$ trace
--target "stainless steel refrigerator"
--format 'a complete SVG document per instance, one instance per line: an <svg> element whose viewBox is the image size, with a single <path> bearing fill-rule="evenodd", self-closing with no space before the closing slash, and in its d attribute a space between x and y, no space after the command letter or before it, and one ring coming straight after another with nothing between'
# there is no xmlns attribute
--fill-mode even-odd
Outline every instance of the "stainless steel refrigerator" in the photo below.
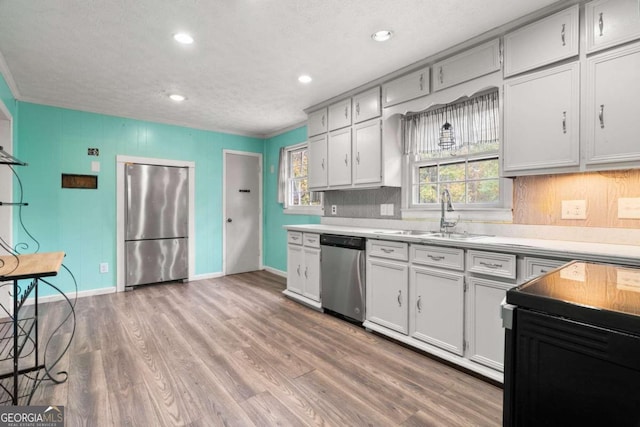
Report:
<svg viewBox="0 0 640 427"><path fill-rule="evenodd" d="M125 170L125 198L126 202L125 239L125 264L126 274L125 285L129 286L179 280L188 278L188 168L139 164L127 164Z"/></svg>

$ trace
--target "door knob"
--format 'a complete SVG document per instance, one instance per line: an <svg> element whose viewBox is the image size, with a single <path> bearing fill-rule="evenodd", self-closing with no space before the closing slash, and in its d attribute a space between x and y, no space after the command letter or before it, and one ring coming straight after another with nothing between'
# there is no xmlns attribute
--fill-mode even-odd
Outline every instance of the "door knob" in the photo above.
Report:
<svg viewBox="0 0 640 427"><path fill-rule="evenodd" d="M232 219L231 218L227 218L227 222L230 223L232 222Z"/></svg>

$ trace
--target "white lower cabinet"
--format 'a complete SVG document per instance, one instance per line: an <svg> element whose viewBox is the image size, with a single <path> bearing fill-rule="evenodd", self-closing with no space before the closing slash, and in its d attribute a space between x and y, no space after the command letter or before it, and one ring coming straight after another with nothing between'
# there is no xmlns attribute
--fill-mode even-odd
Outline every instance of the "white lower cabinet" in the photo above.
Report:
<svg viewBox="0 0 640 427"><path fill-rule="evenodd" d="M411 297L410 314L410 326L411 336L461 356L464 352L464 275L460 273L415 266L411 266L410 279L410 293Z"/></svg>
<svg viewBox="0 0 640 427"><path fill-rule="evenodd" d="M366 320L384 327L404 334L408 334L408 274L409 268L406 260L397 260L397 253L406 253L406 243L400 244L404 246L404 251L398 247L398 242L390 242L390 247L386 248L384 242L368 240L367 244L366 301ZM371 256L372 253L379 253L371 250L372 245L381 250L381 257ZM390 259L384 258L385 253L389 254Z"/></svg>
<svg viewBox="0 0 640 427"><path fill-rule="evenodd" d="M514 286L513 284L474 277L468 277L467 308L467 336L468 348L467 357L473 361L502 372L504 368L504 331L502 324L500 309L507 290Z"/></svg>
<svg viewBox="0 0 640 427"><path fill-rule="evenodd" d="M320 258L319 235L312 233L306 233L302 236L300 232L289 232L287 254L287 289L284 291L285 295L316 308L320 308L320 285L321 281L320 274Z"/></svg>

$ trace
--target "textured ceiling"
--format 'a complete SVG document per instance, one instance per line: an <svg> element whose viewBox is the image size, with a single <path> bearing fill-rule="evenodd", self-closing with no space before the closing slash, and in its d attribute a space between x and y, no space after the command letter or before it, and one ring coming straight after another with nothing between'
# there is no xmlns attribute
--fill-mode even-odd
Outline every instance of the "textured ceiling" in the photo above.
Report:
<svg viewBox="0 0 640 427"><path fill-rule="evenodd" d="M162 0L0 0L0 66L4 57L4 74L20 100L126 117L257 136L268 135L306 120L303 109L373 80L557 1L551 0ZM372 41L369 35L381 28L394 30L395 36L385 44ZM172 33L187 31L196 39L194 44L185 46L174 43ZM184 94L189 99L179 104L168 100L167 95L174 92ZM314 77L312 84L304 85L296 80L303 72Z"/></svg>

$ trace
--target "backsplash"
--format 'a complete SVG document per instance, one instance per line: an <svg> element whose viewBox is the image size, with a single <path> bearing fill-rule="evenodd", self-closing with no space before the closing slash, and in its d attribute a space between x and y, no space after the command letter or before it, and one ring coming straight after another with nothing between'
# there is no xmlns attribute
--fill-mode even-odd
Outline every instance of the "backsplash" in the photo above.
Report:
<svg viewBox="0 0 640 427"><path fill-rule="evenodd" d="M514 180L514 196L513 223L517 224L620 228L640 229L640 219L619 218L618 207L620 198L640 198L640 170L623 170L616 171L519 177ZM585 201L586 207L586 219L562 219L562 205L562 201Z"/></svg>
<svg viewBox="0 0 640 427"><path fill-rule="evenodd" d="M378 189L356 190L348 190L344 191L336 190L324 192L324 217L359 218L401 219L401 188L393 187L384 187ZM393 215L381 215L381 205L393 206ZM332 206L336 205L336 214L332 215Z"/></svg>

